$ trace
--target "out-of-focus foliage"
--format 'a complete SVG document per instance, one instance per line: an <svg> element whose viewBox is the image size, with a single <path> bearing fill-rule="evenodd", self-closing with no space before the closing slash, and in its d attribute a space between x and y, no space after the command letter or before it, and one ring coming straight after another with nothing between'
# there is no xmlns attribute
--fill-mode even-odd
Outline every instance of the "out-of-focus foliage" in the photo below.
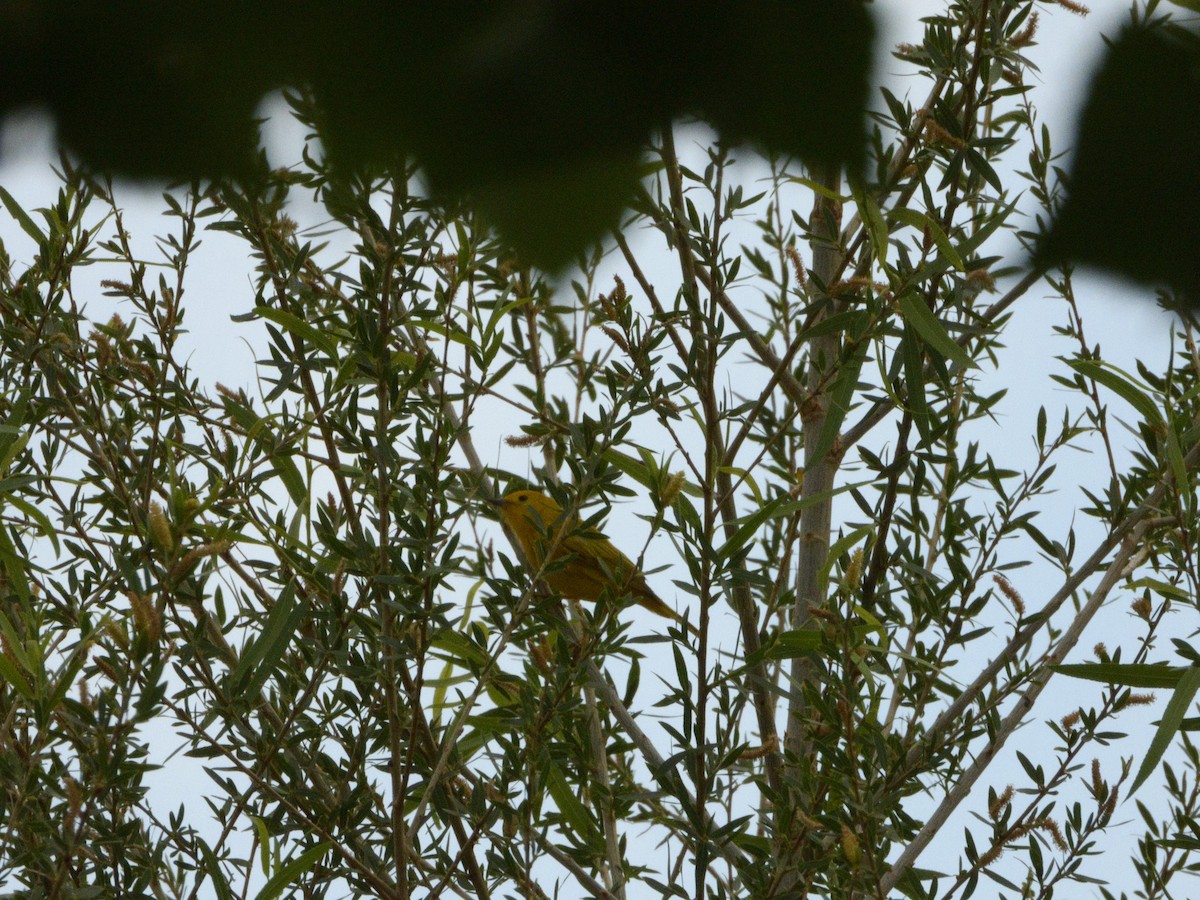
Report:
<svg viewBox="0 0 1200 900"><path fill-rule="evenodd" d="M1160 19L1140 22L1126 28L1115 40L1093 82L1084 108L1069 181L1069 195L1041 252L1042 260L1069 259L1101 266L1146 282L1171 286L1184 306L1200 307L1200 162L1195 151L1200 145L1200 37L1194 29L1169 24Z"/></svg>
<svg viewBox="0 0 1200 900"><path fill-rule="evenodd" d="M320 105L319 135L342 167L390 166L413 155L442 195L470 196L532 260L560 265L613 225L638 184L640 158L653 130L684 115L701 115L725 137L820 162L857 165L862 158L872 25L862 4L851 0L625 0L440 0L434 4L385 0L232 2L219 0L5 3L0 3L0 115L21 104L43 104L54 113L63 142L98 168L174 178L255 173L256 130L252 114L264 94L283 85L310 88Z"/></svg>

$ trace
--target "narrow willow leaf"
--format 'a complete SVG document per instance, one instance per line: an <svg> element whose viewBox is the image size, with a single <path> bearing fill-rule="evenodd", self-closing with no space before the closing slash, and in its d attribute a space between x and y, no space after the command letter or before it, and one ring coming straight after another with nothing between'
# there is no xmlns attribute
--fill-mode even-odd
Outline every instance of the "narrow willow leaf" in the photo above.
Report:
<svg viewBox="0 0 1200 900"><path fill-rule="evenodd" d="M848 195L842 195L831 189L827 186L807 177L795 176L787 180L799 184L830 200L841 203L848 202L852 197Z"/></svg>
<svg viewBox="0 0 1200 900"><path fill-rule="evenodd" d="M0 526L0 562L10 582L9 586L22 600L27 601L31 598L31 592L23 559L23 555L18 553L6 527Z"/></svg>
<svg viewBox="0 0 1200 900"><path fill-rule="evenodd" d="M939 250L955 269L959 271L965 271L966 266L962 256L954 246L938 222L931 217L919 211L906 208L889 210L889 216L905 224L919 229L923 231L927 229Z"/></svg>
<svg viewBox="0 0 1200 900"><path fill-rule="evenodd" d="M1076 358L1065 361L1071 368L1086 378L1097 382L1107 387L1131 405L1149 424L1160 427L1164 424L1157 404L1146 392L1136 385L1127 374L1118 369L1100 361Z"/></svg>
<svg viewBox="0 0 1200 900"><path fill-rule="evenodd" d="M333 846L332 842L327 841L317 845L304 852L300 856L284 865L269 879L256 896L256 900L275 900L282 894L285 889L310 870L324 856L330 851Z"/></svg>
<svg viewBox="0 0 1200 900"><path fill-rule="evenodd" d="M56 554L62 553L58 538L58 533L47 515L40 509L21 498L11 493L1 493L0 498L0 510L6 503L20 510L33 522L37 524L42 536L48 538L52 544Z"/></svg>
<svg viewBox="0 0 1200 900"><path fill-rule="evenodd" d="M746 468L727 466L725 467L720 467L719 471L733 475L741 481L750 489L753 501L756 505L760 505L763 501L763 495L760 487L752 472Z"/></svg>
<svg viewBox="0 0 1200 900"><path fill-rule="evenodd" d="M253 698L274 671L307 611L306 604L298 602L293 588L289 585L281 593L275 604L270 610L266 624L262 631L245 651L228 678L234 693Z"/></svg>
<svg viewBox="0 0 1200 900"><path fill-rule="evenodd" d="M821 647L823 639L821 632L813 629L801 629L781 633L769 647L765 649L764 658L777 660L794 658L817 652Z"/></svg>
<svg viewBox="0 0 1200 900"><path fill-rule="evenodd" d="M570 785L558 765L546 756L546 787L563 817L581 839L594 846L601 841L596 827L586 808L580 800L574 787Z"/></svg>
<svg viewBox="0 0 1200 900"><path fill-rule="evenodd" d="M658 483L654 473L646 464L612 447L608 447L602 453L603 458L616 468L649 490L656 491ZM703 497L703 491L695 485L685 481L671 506L680 520L696 531L704 529L701 517L688 496Z"/></svg>
<svg viewBox="0 0 1200 900"><path fill-rule="evenodd" d="M1172 422L1166 426L1167 454L1175 484L1181 489L1181 493L1186 501L1194 500L1194 492L1190 489L1190 481L1185 463L1184 457L1175 426Z"/></svg>
<svg viewBox="0 0 1200 900"><path fill-rule="evenodd" d="M269 876L271 856L270 854L271 836L267 825L263 817L251 815L250 818L256 832L259 844L260 864L264 874Z"/></svg>
<svg viewBox="0 0 1200 900"><path fill-rule="evenodd" d="M1157 664L1087 663L1062 665L1053 667L1055 672L1066 676L1114 685L1138 688L1159 689L1174 689L1187 668Z"/></svg>
<svg viewBox="0 0 1200 900"><path fill-rule="evenodd" d="M268 306L255 306L254 312L259 316L278 325L291 334L310 344L332 358L337 356L336 345L327 335L311 324L288 312Z"/></svg>
<svg viewBox="0 0 1200 900"><path fill-rule="evenodd" d="M0 654L0 679L8 683L22 697L26 700L32 702L36 700L35 694L28 680L9 657L4 654Z"/></svg>
<svg viewBox="0 0 1200 900"><path fill-rule="evenodd" d="M0 474L6 474L16 456L22 452L28 443L29 435L28 431L17 431L16 433L6 434L0 444L3 452L0 456Z"/></svg>
<svg viewBox="0 0 1200 900"><path fill-rule="evenodd" d="M212 884L212 888L216 893L217 900L234 900L234 896L230 889L229 883L217 857L209 845L200 838L196 838L196 842L200 848L204 863L200 870L205 874Z"/></svg>
<svg viewBox="0 0 1200 900"><path fill-rule="evenodd" d="M904 329L899 352L903 362L906 392L905 405L912 415L922 440L929 443L933 439L932 414L925 391L924 360L922 345L915 330L910 324L906 323Z"/></svg>
<svg viewBox="0 0 1200 900"><path fill-rule="evenodd" d="M832 544L827 552L825 561L821 568L819 582L819 590L823 596L828 585L829 574L839 558L866 537L874 531L874 526L862 526L843 536Z"/></svg>
<svg viewBox="0 0 1200 900"><path fill-rule="evenodd" d="M965 368L979 368L969 356L949 335L943 326L919 295L911 292L898 298L900 310L906 322L910 324L928 345L946 359Z"/></svg>
<svg viewBox="0 0 1200 900"><path fill-rule="evenodd" d="M1147 577L1143 577L1128 583L1128 588L1133 589L1143 588L1151 590L1161 595L1181 600L1189 599L1190 595L1186 590L1158 579Z"/></svg>
<svg viewBox="0 0 1200 900"><path fill-rule="evenodd" d="M48 242L48 237L41 231L33 220L20 206L8 191L0 186L0 201L17 222L25 233L40 245Z"/></svg>
<svg viewBox="0 0 1200 900"><path fill-rule="evenodd" d="M762 659L778 660L789 659L818 653L824 648L825 638L820 630L805 628L781 633L769 646L765 647L761 655ZM860 646L866 643L868 638L877 630L872 625L855 625L852 630L854 646Z"/></svg>
<svg viewBox="0 0 1200 900"><path fill-rule="evenodd" d="M758 531L762 524L771 519L788 515L846 492L861 489L868 482L856 482L794 501L785 496L777 497L753 513L739 520L740 524L736 532L718 549L718 558L727 559L740 550Z"/></svg>
<svg viewBox="0 0 1200 900"><path fill-rule="evenodd" d="M869 347L868 341L861 341L848 348L848 356L840 362L836 378L828 393L828 405L819 438L808 457L808 465L813 465L824 457L834 446L841 426L849 410L857 388L859 375Z"/></svg>
<svg viewBox="0 0 1200 900"><path fill-rule="evenodd" d="M267 432L272 419L260 416L254 410L226 396L224 400L224 409L233 421L243 429L249 439L253 440L266 456L272 460L276 474L283 483L292 501L300 508L308 501L308 488L304 479L292 458L293 454L278 447L273 435Z"/></svg>
<svg viewBox="0 0 1200 900"><path fill-rule="evenodd" d="M889 230L880 208L869 190L856 182L853 186L853 195L861 217L865 225L877 261L886 271L889 246Z"/></svg>
<svg viewBox="0 0 1200 900"><path fill-rule="evenodd" d="M444 629L435 634L430 640L430 646L446 654L448 663L461 660L465 668L480 669L488 663L489 657L485 651L460 632L450 629Z"/></svg>
<svg viewBox="0 0 1200 900"><path fill-rule="evenodd" d="M653 490L655 486L654 475L648 466L629 455L613 447L608 447L603 451L602 455L605 460L643 486ZM686 481L682 487L682 492L694 497L703 497L703 491L695 485Z"/></svg>
<svg viewBox="0 0 1200 900"><path fill-rule="evenodd" d="M1187 667L1182 674L1160 722L1149 749L1140 767L1130 792L1135 792L1156 768L1164 753L1174 738L1180 727L1196 693L1200 688L1200 667Z"/></svg>

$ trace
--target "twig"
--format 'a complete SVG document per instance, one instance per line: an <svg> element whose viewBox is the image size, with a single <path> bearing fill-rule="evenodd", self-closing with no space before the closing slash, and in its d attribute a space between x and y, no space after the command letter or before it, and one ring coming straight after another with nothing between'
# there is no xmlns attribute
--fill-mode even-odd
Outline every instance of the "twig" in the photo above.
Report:
<svg viewBox="0 0 1200 900"><path fill-rule="evenodd" d="M1124 538L1121 550L1108 567L1104 576L1071 625L1049 653L1032 678L1031 683L999 726L991 739L960 778L881 880L880 889L885 896L910 869L956 808L970 793L975 784L1011 736L1026 719L1053 674L1052 667L1061 663L1078 642L1087 626L1106 600L1110 591L1149 555L1149 547L1138 547L1149 523L1143 522Z"/></svg>

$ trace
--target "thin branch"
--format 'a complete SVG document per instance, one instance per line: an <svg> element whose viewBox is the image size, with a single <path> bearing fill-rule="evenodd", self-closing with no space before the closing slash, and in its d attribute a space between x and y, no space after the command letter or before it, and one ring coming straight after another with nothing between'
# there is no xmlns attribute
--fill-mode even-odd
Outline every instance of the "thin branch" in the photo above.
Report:
<svg viewBox="0 0 1200 900"><path fill-rule="evenodd" d="M1032 677L1030 685L1013 706L986 745L976 754L973 762L963 774L881 880L880 887L884 894L890 892L915 863L927 846L940 831L954 810L971 792L974 785L1012 735L1028 718L1038 698L1053 675L1053 667L1061 663L1078 642L1087 626L1106 600L1110 591L1148 557L1150 548L1139 545L1150 523L1142 521L1124 537L1120 551L1108 566L1105 575L1069 627Z"/></svg>

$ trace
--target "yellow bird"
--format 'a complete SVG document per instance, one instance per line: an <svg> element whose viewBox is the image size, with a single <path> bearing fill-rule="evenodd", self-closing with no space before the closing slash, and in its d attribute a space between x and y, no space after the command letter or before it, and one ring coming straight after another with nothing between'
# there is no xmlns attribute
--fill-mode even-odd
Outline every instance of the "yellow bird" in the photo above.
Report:
<svg viewBox="0 0 1200 900"><path fill-rule="evenodd" d="M682 618L655 594L633 562L595 528L581 528L577 513L568 522L560 521L564 510L552 498L533 490L518 490L490 503L497 507L500 517L520 544L522 551L531 565L540 569L545 561L545 550L552 546L551 563L565 558L566 562L541 576L549 587L568 599L598 601L607 587L613 600L627 593L641 606L661 616L686 624Z"/></svg>

